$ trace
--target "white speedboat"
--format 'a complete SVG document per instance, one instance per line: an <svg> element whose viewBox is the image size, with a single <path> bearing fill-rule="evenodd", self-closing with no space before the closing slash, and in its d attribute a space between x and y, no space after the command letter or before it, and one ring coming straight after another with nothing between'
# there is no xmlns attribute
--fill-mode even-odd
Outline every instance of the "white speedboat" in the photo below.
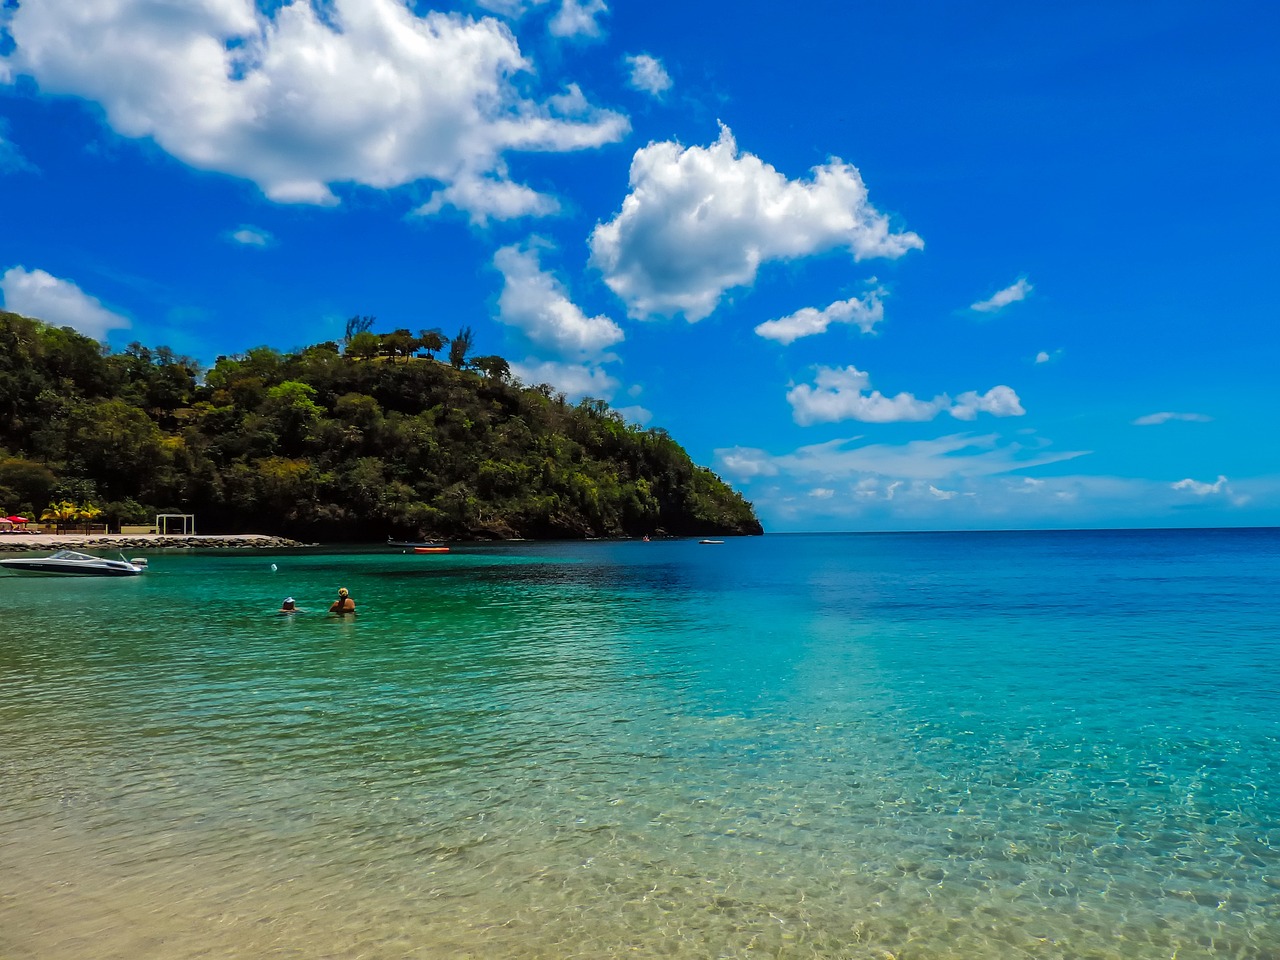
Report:
<svg viewBox="0 0 1280 960"><path fill-rule="evenodd" d="M89 576L133 576L143 573L147 568L147 561L143 559L126 560L123 556L118 560L106 559L70 550L60 550L47 557L37 558L27 557L0 560L0 567L11 573L26 576L54 575Z"/></svg>

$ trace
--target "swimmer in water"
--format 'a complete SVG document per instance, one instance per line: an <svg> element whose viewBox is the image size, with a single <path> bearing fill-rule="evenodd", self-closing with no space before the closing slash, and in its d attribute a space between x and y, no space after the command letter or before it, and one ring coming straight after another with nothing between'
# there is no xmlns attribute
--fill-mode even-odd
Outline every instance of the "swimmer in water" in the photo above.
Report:
<svg viewBox="0 0 1280 960"><path fill-rule="evenodd" d="M329 612L342 615L349 614L355 615L356 610L354 601L349 595L348 591L345 587L338 590L338 599L329 607Z"/></svg>

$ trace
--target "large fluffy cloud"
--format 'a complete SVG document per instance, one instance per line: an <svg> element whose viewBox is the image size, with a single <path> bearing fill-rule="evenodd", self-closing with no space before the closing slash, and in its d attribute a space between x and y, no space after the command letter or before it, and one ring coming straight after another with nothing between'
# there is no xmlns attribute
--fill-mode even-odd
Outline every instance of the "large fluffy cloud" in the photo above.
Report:
<svg viewBox="0 0 1280 960"><path fill-rule="evenodd" d="M800 338L825 332L832 323L854 324L864 333L870 333L884 315L882 297L885 293L883 287L870 291L863 299L855 298L835 302L820 310L812 307L807 307L785 317L764 322L754 329L758 335L787 345Z"/></svg>
<svg viewBox="0 0 1280 960"><path fill-rule="evenodd" d="M710 315L728 289L753 284L761 263L798 258L845 247L856 259L899 256L924 244L915 233L892 231L888 218L871 205L858 168L834 158L813 170L810 180L789 180L775 168L749 153L740 153L730 130L722 125L719 139L709 147L684 147L672 141L652 143L636 152L630 170L630 191L615 219L595 227L590 240L592 262L635 318L681 314L692 322Z"/></svg>
<svg viewBox="0 0 1280 960"><path fill-rule="evenodd" d="M555 202L508 179L502 157L509 151L569 151L619 140L629 127L624 116L590 106L577 89L539 103L519 94L513 78L530 69L509 29L498 21L434 12L418 16L401 0L332 0L322 5L292 0L265 16L251 0L194 0L190 2L43 0L23 3L8 16L14 47L7 61L12 73L34 76L43 92L81 97L101 103L111 127L127 137L151 137L165 150L192 166L247 178L279 202L333 203L333 184L352 183L387 189L420 180L437 180L444 190L427 211L449 204L464 208L478 219L549 212Z"/></svg>
<svg viewBox="0 0 1280 960"><path fill-rule="evenodd" d="M130 327L130 320L105 308L97 298L83 292L74 282L55 277L43 270L37 269L29 271L18 265L6 271L0 278L0 288L5 308L11 311L42 320L54 326L68 326L87 336L103 341L110 330Z"/></svg>
<svg viewBox="0 0 1280 960"><path fill-rule="evenodd" d="M623 331L611 320L603 315L589 316L569 298L564 286L556 277L543 271L540 263L537 243L523 246L506 246L496 252L493 263L503 275L504 285L498 302L499 320L522 331L530 341L561 356L594 357L624 338Z"/></svg>
<svg viewBox="0 0 1280 960"><path fill-rule="evenodd" d="M960 420L973 420L979 412L997 416L1022 416L1025 412L1015 392L1002 384L982 394L972 390L961 394L953 401L945 393L924 401L905 391L890 398L870 388L870 375L852 366L841 368L817 367L814 385L800 383L787 393L796 423L804 425L852 420L874 423L918 422L931 420L944 411Z"/></svg>

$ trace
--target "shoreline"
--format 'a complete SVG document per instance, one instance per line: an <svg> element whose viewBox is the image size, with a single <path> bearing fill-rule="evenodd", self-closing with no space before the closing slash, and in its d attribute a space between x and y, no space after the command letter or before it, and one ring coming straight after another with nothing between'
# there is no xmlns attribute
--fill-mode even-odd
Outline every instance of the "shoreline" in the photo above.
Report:
<svg viewBox="0 0 1280 960"><path fill-rule="evenodd" d="M53 551L63 549L83 550L158 549L185 549L204 548L227 549L286 549L307 546L301 542L282 537L258 534L216 535L128 534L56 534L0 533L0 553Z"/></svg>

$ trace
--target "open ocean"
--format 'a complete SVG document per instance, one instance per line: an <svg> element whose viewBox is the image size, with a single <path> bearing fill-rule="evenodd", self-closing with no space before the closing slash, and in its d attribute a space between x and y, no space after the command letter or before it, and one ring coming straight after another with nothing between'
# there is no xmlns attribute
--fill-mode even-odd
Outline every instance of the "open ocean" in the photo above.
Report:
<svg viewBox="0 0 1280 960"><path fill-rule="evenodd" d="M768 536L707 545L684 541L465 546L435 557L384 549L152 554L149 574L121 580L0 579L0 960L186 960L190 958L801 958L1178 960L1280 958L1280 530L1211 530ZM359 602L354 622L323 614L339 585ZM289 618L273 613L287 594L309 611Z"/></svg>

